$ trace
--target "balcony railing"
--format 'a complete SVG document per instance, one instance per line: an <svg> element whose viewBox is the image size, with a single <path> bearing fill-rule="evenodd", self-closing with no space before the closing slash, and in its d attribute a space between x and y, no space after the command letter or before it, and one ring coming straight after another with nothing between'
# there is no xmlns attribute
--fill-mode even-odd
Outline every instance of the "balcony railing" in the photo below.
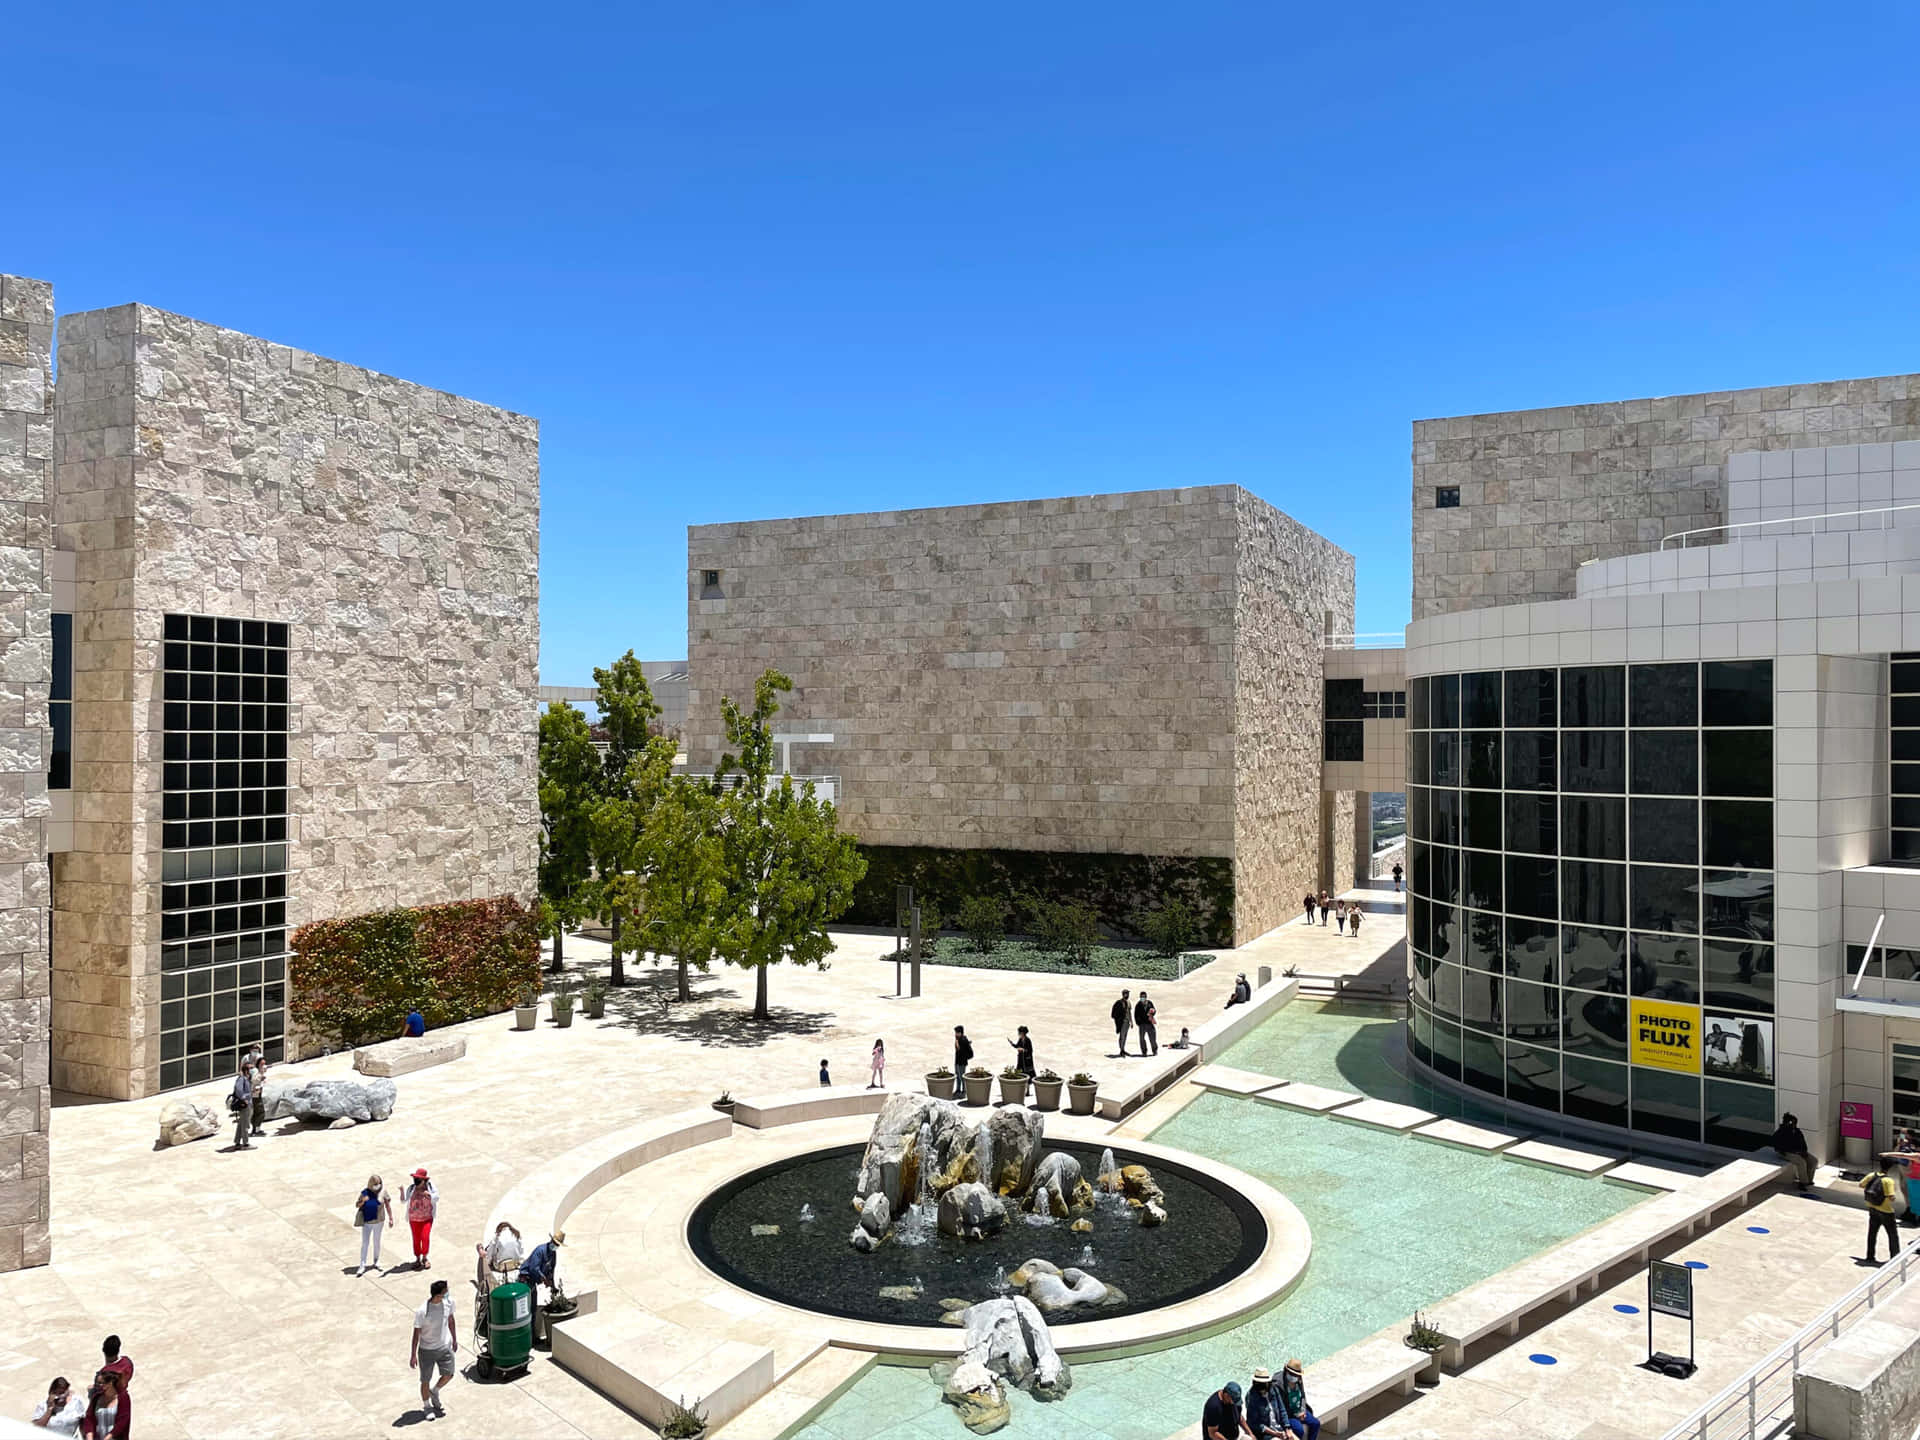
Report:
<svg viewBox="0 0 1920 1440"><path fill-rule="evenodd" d="M1721 535L1725 539L1712 543L1728 543L1735 538L1757 538L1743 532L1760 532L1771 526L1790 526L1842 519L1856 519L1867 516L1880 516L1880 524L1876 526L1855 526L1853 530L1836 533L1856 533L1862 529L1883 530L1894 528L1888 516L1905 511L1920 510L1920 503L1843 510L1812 515L1781 517L1766 520L1735 522L1697 528L1665 535L1660 544L1661 551L1678 541L1676 548L1690 548L1694 536Z"/></svg>

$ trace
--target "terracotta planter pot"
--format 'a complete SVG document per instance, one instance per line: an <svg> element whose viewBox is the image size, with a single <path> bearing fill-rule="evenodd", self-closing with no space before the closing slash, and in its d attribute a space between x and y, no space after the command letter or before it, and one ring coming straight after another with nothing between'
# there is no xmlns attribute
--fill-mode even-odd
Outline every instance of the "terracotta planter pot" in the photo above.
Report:
<svg viewBox="0 0 1920 1440"><path fill-rule="evenodd" d="M514 1028L523 1031L535 1029L537 1022L538 1008L537 1004L529 1006L514 1006L515 1023Z"/></svg>
<svg viewBox="0 0 1920 1440"><path fill-rule="evenodd" d="M590 1020L598 1020L604 1018L606 1000L604 996L596 999L588 999L583 1002L583 1009L584 1017Z"/></svg>
<svg viewBox="0 0 1920 1440"><path fill-rule="evenodd" d="M563 1010L555 1008L551 1017L554 1025L559 1028L569 1028L574 1018L574 1011L571 1006Z"/></svg>
<svg viewBox="0 0 1920 1440"><path fill-rule="evenodd" d="M994 1076L989 1075L981 1077L965 1076L965 1103L970 1106L985 1106L991 1103L994 1083Z"/></svg>
<svg viewBox="0 0 1920 1440"><path fill-rule="evenodd" d="M1042 1111L1057 1111L1060 1107L1061 1095L1066 1081L1062 1080L1051 1081L1036 1079L1033 1083L1035 1108Z"/></svg>
<svg viewBox="0 0 1920 1440"><path fill-rule="evenodd" d="M1077 1115L1093 1115L1098 1087L1097 1083L1085 1086L1069 1083L1068 1088L1070 1102L1067 1113Z"/></svg>
<svg viewBox="0 0 1920 1440"><path fill-rule="evenodd" d="M1024 1104L1028 1086L1028 1078L1023 1074L1017 1080L1000 1077L998 1081L1001 1103L1011 1105Z"/></svg>
<svg viewBox="0 0 1920 1440"><path fill-rule="evenodd" d="M930 1073L926 1075L927 1094L939 1098L952 1098L954 1077L951 1072L943 1074Z"/></svg>

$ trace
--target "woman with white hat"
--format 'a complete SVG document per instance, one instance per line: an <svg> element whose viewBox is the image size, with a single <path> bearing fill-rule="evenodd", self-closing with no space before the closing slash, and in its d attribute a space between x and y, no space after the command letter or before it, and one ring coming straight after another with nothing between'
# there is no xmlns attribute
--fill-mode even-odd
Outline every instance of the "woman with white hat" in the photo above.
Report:
<svg viewBox="0 0 1920 1440"><path fill-rule="evenodd" d="M1289 1434L1279 1394L1272 1384L1272 1376L1268 1370L1261 1368L1254 1370L1245 1402L1245 1425L1256 1440L1284 1440Z"/></svg>

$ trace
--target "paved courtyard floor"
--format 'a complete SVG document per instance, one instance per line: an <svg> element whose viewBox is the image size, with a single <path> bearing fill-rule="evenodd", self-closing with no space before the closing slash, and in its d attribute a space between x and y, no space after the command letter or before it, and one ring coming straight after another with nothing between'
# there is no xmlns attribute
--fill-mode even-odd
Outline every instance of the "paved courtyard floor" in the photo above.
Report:
<svg viewBox="0 0 1920 1440"><path fill-rule="evenodd" d="M828 970L774 969L770 1025L751 1022L752 975L723 970L695 978L695 1002L671 1005L672 970L640 964L599 1023L577 1018L571 1028L514 1032L508 1015L465 1024L466 1058L398 1079L399 1103L391 1121L337 1132L280 1124L250 1152L230 1152L225 1136L156 1152L157 1115L172 1095L122 1103L58 1103L52 1118L52 1265L0 1276L11 1323L0 1345L0 1413L26 1418L55 1373L81 1380L98 1364L100 1338L117 1331L138 1368L131 1394L141 1437L343 1437L382 1434L423 1421L407 1356L412 1314L434 1277L453 1284L465 1347L474 1241L498 1197L548 1159L621 1125L707 1103L724 1087L739 1095L813 1085L823 1056L838 1083L863 1083L872 1039L886 1038L892 1082L909 1086L950 1055L951 1026L965 1023L983 1063L998 1068L1017 1023L1031 1026L1038 1064L1119 1081L1138 1060L1117 1058L1107 1009L1125 981L926 966L919 1000L896 999L890 937L845 935ZM649 1433L637 1420L540 1356L529 1376L506 1386L459 1382L447 1389L448 1418L431 1422L438 1436L629 1436ZM1373 913L1358 939L1295 923L1177 983L1151 984L1164 1041L1218 1013L1237 968L1363 969L1403 937L1398 913ZM394 1267L408 1257L404 1232L386 1236L383 1271L359 1279L351 1201L373 1171L394 1187L419 1164L431 1171L443 1197L431 1276ZM314 1079L351 1073L347 1054L281 1068L280 1074ZM601 964L602 947L569 940L568 966Z"/></svg>

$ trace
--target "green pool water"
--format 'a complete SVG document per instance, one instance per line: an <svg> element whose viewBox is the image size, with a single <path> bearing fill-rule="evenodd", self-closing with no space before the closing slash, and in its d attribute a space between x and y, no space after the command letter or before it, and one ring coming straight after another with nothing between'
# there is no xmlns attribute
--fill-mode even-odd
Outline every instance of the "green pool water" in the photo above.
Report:
<svg viewBox="0 0 1920 1440"><path fill-rule="evenodd" d="M1074 1365L1074 1388L1064 1400L1044 1406L1015 1393L1012 1424L998 1433L1013 1440L1161 1440L1181 1429L1196 1433L1203 1398L1227 1379L1245 1380L1258 1365L1277 1370L1292 1355L1311 1363L1623 1210L1645 1196L1642 1192L1233 1097L1209 1094L1187 1106L1153 1135L1153 1140L1223 1161L1263 1179L1294 1201L1312 1228L1315 1252L1307 1274L1287 1299L1243 1326L1194 1343L1122 1360ZM1391 1066L1393 1019L1385 1013L1294 1005L1268 1021L1221 1058L1224 1064L1438 1109ZM797 1437L806 1440L966 1440L967 1432L922 1368L878 1366Z"/></svg>

